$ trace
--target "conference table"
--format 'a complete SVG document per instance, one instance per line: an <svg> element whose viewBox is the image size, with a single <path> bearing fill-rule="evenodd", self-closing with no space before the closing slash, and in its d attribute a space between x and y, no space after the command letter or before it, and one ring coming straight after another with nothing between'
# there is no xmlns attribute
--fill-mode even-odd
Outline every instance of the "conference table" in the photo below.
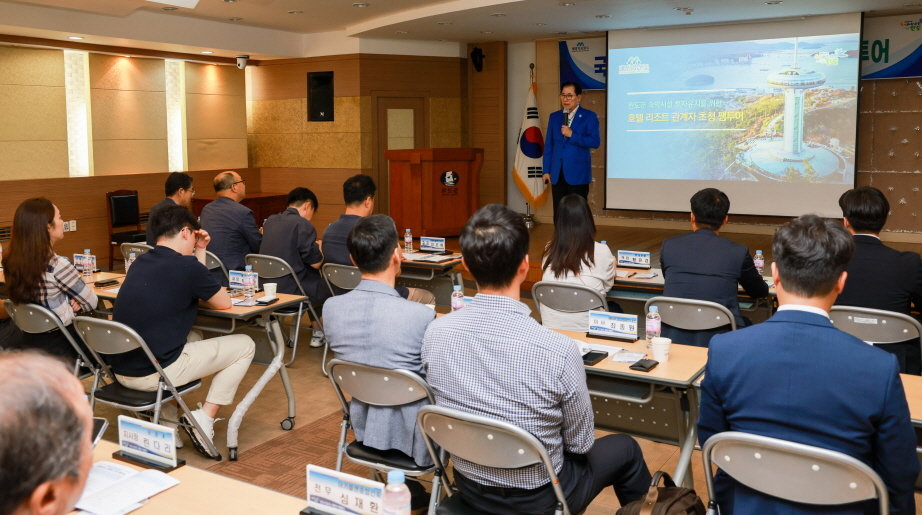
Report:
<svg viewBox="0 0 922 515"><path fill-rule="evenodd" d="M238 438L239 428L247 411L272 377L278 373L287 398L288 415L280 423L283 430L291 430L294 426L294 419L296 415L295 397L286 368L282 364L285 348L285 341L279 322L272 315L277 310L296 306L300 303L307 301L307 297L279 293L277 302L268 305L244 306L235 305L226 310L219 310L200 308L199 313L210 318L227 321L227 325L197 326L204 330L226 334L236 332L238 324L256 320L258 326L264 329L273 355L269 361L259 360L259 351L253 361L268 367L237 405L228 421L227 442L229 460L236 461L238 454ZM94 275L93 282L112 279L120 281L118 285L93 288L98 297L103 300L116 301L120 284L125 274L109 272L101 272Z"/></svg>
<svg viewBox="0 0 922 515"><path fill-rule="evenodd" d="M305 500L191 466L186 465L168 472L168 475L180 481L178 484L152 497L134 513L149 514L200 513L222 513L226 514L261 513L295 514L301 511L307 504ZM118 450L118 444L104 440L99 442L94 450L93 459L94 463L102 461L114 461L111 454ZM118 460L117 463L139 470L144 468L128 462Z"/></svg>
<svg viewBox="0 0 922 515"><path fill-rule="evenodd" d="M696 440L696 425L699 401L696 383L703 373L707 360L707 348L673 344L670 348L669 359L648 372L630 370L630 363L612 362L613 351L599 363L585 368L594 414L595 426L600 429L631 434L646 439L678 446L680 450L679 459L672 477L676 482L694 488L690 464ZM578 341L590 344L594 348L619 347L631 352L647 352L646 339L631 343L590 337L584 332L558 330L558 332Z"/></svg>

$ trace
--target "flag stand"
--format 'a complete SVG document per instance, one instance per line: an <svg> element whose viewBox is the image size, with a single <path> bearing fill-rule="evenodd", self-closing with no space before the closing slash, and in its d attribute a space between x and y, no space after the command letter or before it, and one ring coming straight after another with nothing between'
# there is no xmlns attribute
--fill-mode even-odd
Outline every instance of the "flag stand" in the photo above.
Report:
<svg viewBox="0 0 922 515"><path fill-rule="evenodd" d="M523 216L523 219L528 230L532 230L538 223L537 219L534 216L531 211L531 204L526 202L526 212Z"/></svg>

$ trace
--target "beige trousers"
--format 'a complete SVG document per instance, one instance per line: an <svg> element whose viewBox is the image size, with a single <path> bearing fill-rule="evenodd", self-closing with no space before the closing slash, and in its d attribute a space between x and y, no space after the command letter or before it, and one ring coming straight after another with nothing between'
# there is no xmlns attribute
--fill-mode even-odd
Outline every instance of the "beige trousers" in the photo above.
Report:
<svg viewBox="0 0 922 515"><path fill-rule="evenodd" d="M248 335L231 335L197 341L191 341L196 337L190 333L190 342L186 343L179 358L163 370L175 387L215 374L205 401L219 405L228 405L232 403L237 389L253 358L256 346ZM144 377L132 377L116 375L117 380L126 387L144 391L154 391L158 387L159 375L155 373Z"/></svg>

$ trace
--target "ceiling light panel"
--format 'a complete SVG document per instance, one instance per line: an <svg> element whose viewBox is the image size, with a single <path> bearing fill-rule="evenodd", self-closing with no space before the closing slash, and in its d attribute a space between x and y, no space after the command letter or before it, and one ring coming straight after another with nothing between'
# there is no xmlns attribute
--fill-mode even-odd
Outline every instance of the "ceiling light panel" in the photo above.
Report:
<svg viewBox="0 0 922 515"><path fill-rule="evenodd" d="M151 2L190 9L194 9L200 1L198 0L148 0L146 1Z"/></svg>

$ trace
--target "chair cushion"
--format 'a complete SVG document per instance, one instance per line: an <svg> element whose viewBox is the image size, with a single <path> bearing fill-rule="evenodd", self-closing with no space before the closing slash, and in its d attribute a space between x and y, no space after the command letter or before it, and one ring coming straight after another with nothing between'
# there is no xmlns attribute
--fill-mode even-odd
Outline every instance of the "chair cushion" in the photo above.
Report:
<svg viewBox="0 0 922 515"><path fill-rule="evenodd" d="M96 399L105 403L116 403L121 405L139 408L156 404L156 391L144 391L132 389L126 387L117 382L112 383L98 388L96 392ZM177 387L177 391L181 394L197 387L202 383L199 379L182 386ZM164 401L173 397L168 391L164 391L162 398Z"/></svg>
<svg viewBox="0 0 922 515"><path fill-rule="evenodd" d="M112 233L111 237L111 241L113 244L145 242L146 238L146 231L126 231L124 232Z"/></svg>
<svg viewBox="0 0 922 515"><path fill-rule="evenodd" d="M356 441L348 445L346 449L346 454L351 458L368 462L378 463L389 467L412 471L425 471L431 467L417 465L411 457L400 451L393 449L383 451L366 446L360 442Z"/></svg>
<svg viewBox="0 0 922 515"><path fill-rule="evenodd" d="M443 500L439 505L436 511L436 515L484 515L484 512L480 512L469 505L462 497L460 493L456 493L450 497Z"/></svg>

